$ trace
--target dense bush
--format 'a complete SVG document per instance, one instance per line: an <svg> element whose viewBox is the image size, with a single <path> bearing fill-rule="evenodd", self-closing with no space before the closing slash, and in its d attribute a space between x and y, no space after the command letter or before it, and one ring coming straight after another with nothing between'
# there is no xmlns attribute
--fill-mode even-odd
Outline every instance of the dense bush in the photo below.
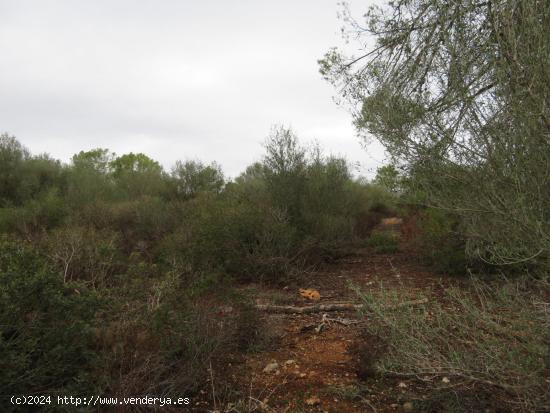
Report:
<svg viewBox="0 0 550 413"><path fill-rule="evenodd" d="M3 135L0 144L0 183L0 234L7 234L18 242L0 245L0 318L2 359L0 385L8 393L92 392L123 395L175 395L196 390L203 384L209 363L227 350L248 351L262 345L261 320L253 307L232 293L230 280L249 281L286 282L307 264L318 263L368 235L374 221L387 212L389 199L382 189L354 179L345 160L323 155L319 148L305 149L289 129L276 128L266 142L266 156L234 180L227 182L217 164L205 165L198 161L178 162L169 175L155 161L142 154L116 155L102 148L76 154L68 166L44 156L33 156L13 138Z"/></svg>
<svg viewBox="0 0 550 413"><path fill-rule="evenodd" d="M40 251L44 254L63 277L64 281L78 280L92 286L103 286L112 284L112 278L117 271L122 269L120 263L122 258L119 245L120 241L117 233L109 229L98 230L92 227L85 227L67 226L47 232L37 245Z"/></svg>
<svg viewBox="0 0 550 413"><path fill-rule="evenodd" d="M191 242L187 247L190 260L202 268L218 268L242 280L283 279L288 275L291 254L296 244L295 229L291 227L285 212L274 209L271 205L258 203L252 199L231 191L216 200L209 196L204 196L193 201L194 207L188 221L191 228Z"/></svg>
<svg viewBox="0 0 550 413"><path fill-rule="evenodd" d="M444 272L451 275L466 275L468 266L474 264L472 260L468 260L466 256L466 243L460 226L460 222L457 217L445 211L428 208L429 209L414 210L408 218L409 223L413 222L414 228L411 229L413 232L408 240L408 244L423 261L438 271Z"/></svg>
<svg viewBox="0 0 550 413"><path fill-rule="evenodd" d="M42 259L21 244L0 240L0 355L0 386L4 394L64 393L80 391L92 392L98 390L93 374L98 359L94 349L94 337L95 315L101 303L96 294L80 284L63 282L59 275L47 267Z"/></svg>
<svg viewBox="0 0 550 413"><path fill-rule="evenodd" d="M211 299L205 302L202 298L205 292L217 292L221 296L225 291L223 284L214 279L197 274L192 280L184 280L175 272L151 278L149 264L137 262L124 278L125 291L114 294L110 311L103 316L104 326L100 332L99 339L103 353L108 393L121 395L138 394L153 394L163 396L179 396L197 390L204 382L209 362L231 343L236 326L215 314L223 305L224 299Z"/></svg>
<svg viewBox="0 0 550 413"><path fill-rule="evenodd" d="M375 252L384 254L397 252L398 248L398 240L396 235L391 233L383 232L374 232L367 241L367 245L373 248Z"/></svg>

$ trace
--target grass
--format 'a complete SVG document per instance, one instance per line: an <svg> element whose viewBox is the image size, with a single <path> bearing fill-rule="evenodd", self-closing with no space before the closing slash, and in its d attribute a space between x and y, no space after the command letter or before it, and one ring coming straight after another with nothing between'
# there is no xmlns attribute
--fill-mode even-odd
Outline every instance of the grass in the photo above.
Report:
<svg viewBox="0 0 550 413"><path fill-rule="evenodd" d="M407 290L389 291L382 288L378 291L361 294L362 299L371 316L367 328L371 338L376 337L384 351L373 363L373 367L379 374L412 379L427 385L431 394L425 402L424 411L482 411L488 408L500 411L529 412L544 409L550 401L550 393L547 378L550 355L549 337L550 325L550 314L538 293L522 282L502 282L498 285L487 283L472 277L469 290L452 287L445 290L442 298L430 301L426 305L398 306L401 302L420 297L407 297ZM456 403L457 394L463 402Z"/></svg>

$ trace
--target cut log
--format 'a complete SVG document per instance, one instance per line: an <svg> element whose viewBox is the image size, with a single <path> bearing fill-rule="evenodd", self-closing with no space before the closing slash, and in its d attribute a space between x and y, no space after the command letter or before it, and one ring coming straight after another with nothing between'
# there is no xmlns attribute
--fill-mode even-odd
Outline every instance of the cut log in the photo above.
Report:
<svg viewBox="0 0 550 413"><path fill-rule="evenodd" d="M343 303L337 303L335 304L320 304L316 305L299 307L295 306L260 305L255 305L258 310L274 313L303 314L322 312L341 311L355 311L363 309L363 304ZM423 298L421 299L403 302L387 308L395 308L412 305L423 304L428 302L428 298Z"/></svg>
<svg viewBox="0 0 550 413"><path fill-rule="evenodd" d="M317 305L300 307L292 306L263 305L257 305L256 308L260 310L269 312L274 313L296 313L301 314L321 312L340 311L353 311L361 309L362 305L358 304L346 303L344 304L321 304Z"/></svg>

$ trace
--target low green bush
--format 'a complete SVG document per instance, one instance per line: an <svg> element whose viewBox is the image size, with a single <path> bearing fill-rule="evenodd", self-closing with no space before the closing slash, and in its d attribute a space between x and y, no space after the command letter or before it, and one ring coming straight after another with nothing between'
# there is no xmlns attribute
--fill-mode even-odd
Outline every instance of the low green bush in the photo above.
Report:
<svg viewBox="0 0 550 413"><path fill-rule="evenodd" d="M184 246L182 251L197 268L213 268L221 270L240 280L268 280L275 281L287 277L292 266L290 260L296 245L296 230L290 224L286 214L273 208L268 204L260 204L249 198L243 198L240 193L228 193L219 198L203 196L193 200L192 215L187 219L192 230L188 245Z"/></svg>
<svg viewBox="0 0 550 413"><path fill-rule="evenodd" d="M4 240L0 240L0 355L0 386L3 394L67 394L71 392L83 392L92 393L100 390L93 376L98 358L96 353L94 340L95 316L101 305L101 301L95 293L79 283L63 283L62 277L52 271L38 255L22 245Z"/></svg>
<svg viewBox="0 0 550 413"><path fill-rule="evenodd" d="M375 252L383 254L389 254L398 251L399 247L399 243L398 238L395 234L391 233L383 232L374 232L367 241L367 245L375 250Z"/></svg>

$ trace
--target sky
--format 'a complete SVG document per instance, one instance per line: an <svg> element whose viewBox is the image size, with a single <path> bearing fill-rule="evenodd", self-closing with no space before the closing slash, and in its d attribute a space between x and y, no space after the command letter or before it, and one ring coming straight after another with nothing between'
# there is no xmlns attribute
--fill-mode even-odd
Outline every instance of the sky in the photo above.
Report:
<svg viewBox="0 0 550 413"><path fill-rule="evenodd" d="M350 113L333 102L335 90L319 75L317 61L331 47L344 45L339 32L342 23L337 18L338 6L336 0L265 1L207 0L0 0L0 131L16 136L33 154L45 152L67 163L74 153L99 147L108 148L118 154L142 152L160 162L169 170L176 160L197 159L207 162L217 161L228 176L234 177L263 155L263 143L274 125L290 126L304 144L315 140L329 153L344 156L357 167L355 173L371 177L384 160L384 150L374 142L365 149L356 135Z"/></svg>

